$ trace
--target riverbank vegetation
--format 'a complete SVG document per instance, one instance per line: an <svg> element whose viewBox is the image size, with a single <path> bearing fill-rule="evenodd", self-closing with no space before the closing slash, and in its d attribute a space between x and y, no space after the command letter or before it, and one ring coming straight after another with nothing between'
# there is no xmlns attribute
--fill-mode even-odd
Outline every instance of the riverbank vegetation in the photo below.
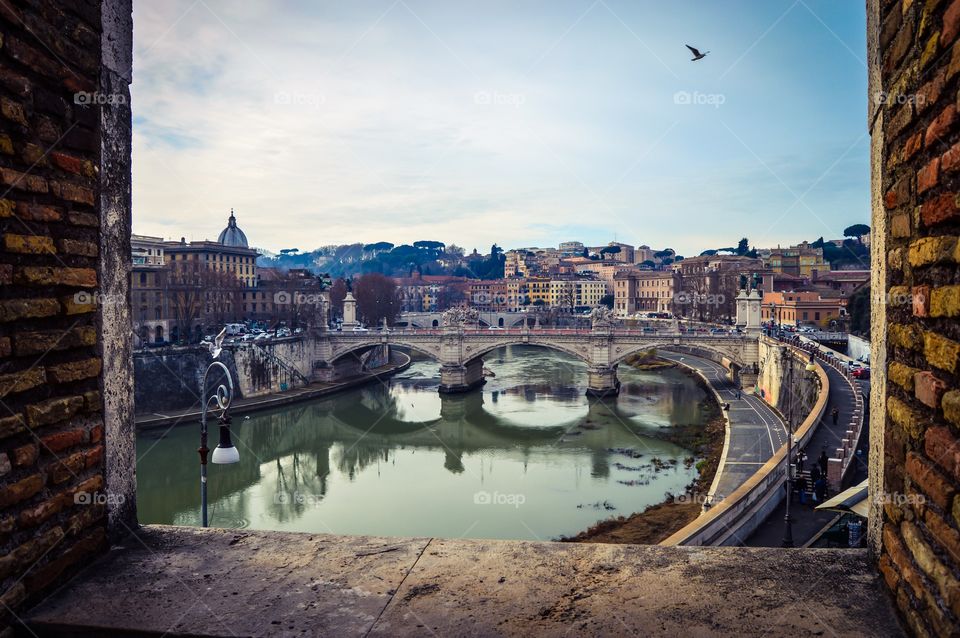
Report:
<svg viewBox="0 0 960 638"><path fill-rule="evenodd" d="M682 495L667 494L665 500L629 516L620 516L600 521L588 529L572 537L560 539L569 542L652 544L659 543L695 519L701 513L701 505L704 501L717 471L724 442L726 421L712 391L698 375L682 366L676 367L693 376L705 390L706 396L701 402L700 409L704 417L703 424L686 424L662 429L653 435L692 451L695 456L698 475ZM645 354L627 361L628 365L656 366L655 352L649 355ZM669 368L677 365L671 362L665 362ZM656 369L651 367L639 369Z"/></svg>

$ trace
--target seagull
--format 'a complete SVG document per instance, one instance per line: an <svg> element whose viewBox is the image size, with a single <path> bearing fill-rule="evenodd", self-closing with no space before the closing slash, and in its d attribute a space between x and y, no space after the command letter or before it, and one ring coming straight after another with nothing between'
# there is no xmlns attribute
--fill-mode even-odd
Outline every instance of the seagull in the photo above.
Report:
<svg viewBox="0 0 960 638"><path fill-rule="evenodd" d="M701 59L711 52L707 51L702 53L697 49L689 45L685 45L692 53L694 56L690 61L696 61Z"/></svg>
<svg viewBox="0 0 960 638"><path fill-rule="evenodd" d="M213 342L205 341L202 343L208 346L213 359L217 359L222 350L222 344L226 335L226 327L224 327L219 334L215 337Z"/></svg>

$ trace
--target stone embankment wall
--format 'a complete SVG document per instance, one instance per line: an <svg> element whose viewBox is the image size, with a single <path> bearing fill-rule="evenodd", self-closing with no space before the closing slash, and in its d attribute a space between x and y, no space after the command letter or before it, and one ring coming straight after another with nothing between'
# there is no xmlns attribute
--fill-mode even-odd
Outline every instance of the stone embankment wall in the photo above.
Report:
<svg viewBox="0 0 960 638"><path fill-rule="evenodd" d="M794 427L809 414L817 400L818 388L817 376L805 370L806 362L800 358L788 354L785 345L768 339L760 339L759 344L759 364L760 372L757 382L758 389L766 402L779 410L782 415L789 417ZM791 391L786 391L786 383L791 383Z"/></svg>
<svg viewBox="0 0 960 638"><path fill-rule="evenodd" d="M137 414L160 413L200 406L200 387L203 373L212 360L209 350L203 346L143 350L135 352L133 357L135 382L135 409ZM230 370L235 383L236 397L244 396L235 364L233 352L224 349L219 358ZM211 393L220 379L215 372L207 381Z"/></svg>

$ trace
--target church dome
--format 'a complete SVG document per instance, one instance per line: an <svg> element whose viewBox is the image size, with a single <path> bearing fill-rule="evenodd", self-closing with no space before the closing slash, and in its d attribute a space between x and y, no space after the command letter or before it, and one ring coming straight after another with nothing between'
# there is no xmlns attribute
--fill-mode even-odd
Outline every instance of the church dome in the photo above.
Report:
<svg viewBox="0 0 960 638"><path fill-rule="evenodd" d="M249 247L247 239L243 231L237 225L233 210L231 208L231 213L229 218L228 225L220 234L217 241L225 246L247 248Z"/></svg>

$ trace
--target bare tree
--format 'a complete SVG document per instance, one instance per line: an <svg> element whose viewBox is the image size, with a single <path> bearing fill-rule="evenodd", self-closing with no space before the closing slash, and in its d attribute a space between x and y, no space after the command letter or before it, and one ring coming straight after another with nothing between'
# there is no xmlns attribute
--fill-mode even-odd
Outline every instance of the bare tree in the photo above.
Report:
<svg viewBox="0 0 960 638"><path fill-rule="evenodd" d="M401 306L396 284L393 279L378 273L369 273L355 280L353 286L357 304L357 309L361 320L370 326L379 325L385 317L388 323L393 323L399 313Z"/></svg>

